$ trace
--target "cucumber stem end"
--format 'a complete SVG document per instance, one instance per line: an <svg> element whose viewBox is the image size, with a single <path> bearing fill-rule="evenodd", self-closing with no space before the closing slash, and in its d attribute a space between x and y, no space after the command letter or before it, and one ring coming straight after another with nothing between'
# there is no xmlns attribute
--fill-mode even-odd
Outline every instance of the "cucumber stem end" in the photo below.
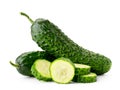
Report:
<svg viewBox="0 0 120 90"><path fill-rule="evenodd" d="M20 12L20 14L28 18L28 19L32 24L34 22L26 13L22 12Z"/></svg>
<svg viewBox="0 0 120 90"><path fill-rule="evenodd" d="M11 60L9 63L13 66L17 68L20 66L18 64L14 64Z"/></svg>

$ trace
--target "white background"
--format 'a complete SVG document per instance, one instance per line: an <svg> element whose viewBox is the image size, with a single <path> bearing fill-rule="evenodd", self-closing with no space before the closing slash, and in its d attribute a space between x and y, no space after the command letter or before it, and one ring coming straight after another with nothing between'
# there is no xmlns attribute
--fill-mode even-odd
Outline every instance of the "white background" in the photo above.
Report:
<svg viewBox="0 0 120 90"><path fill-rule="evenodd" d="M119 90L120 88L119 84L120 80L120 45L120 1L118 0L0 0L0 90L6 90L10 89L11 90L46 90L81 90L104 90L115 89ZM57 84L53 82L45 82L39 81L34 78L31 78L20 75L9 63L10 59L14 62L17 56L26 51L41 50L31 38L30 29L31 23L24 17L18 13L22 11L30 15L30 17L34 20L38 18L44 18L48 19L55 24L61 28L64 33L81 46L82 46L87 49L103 54L108 57L112 60L112 66L111 70L107 73L101 76L98 76L97 81L98 82L87 84L77 83L67 84Z"/></svg>

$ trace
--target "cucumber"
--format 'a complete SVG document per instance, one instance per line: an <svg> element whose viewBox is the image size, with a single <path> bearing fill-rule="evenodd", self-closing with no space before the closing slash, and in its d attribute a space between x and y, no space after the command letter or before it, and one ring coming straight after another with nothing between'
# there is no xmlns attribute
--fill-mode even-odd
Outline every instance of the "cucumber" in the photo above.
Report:
<svg viewBox="0 0 120 90"><path fill-rule="evenodd" d="M15 67L16 67L17 71L21 74L27 76L33 76L31 72L31 67L35 61L35 60L40 58L41 59L46 59L50 61L52 61L56 58L50 54L46 53L48 52L42 51L31 51L23 53L16 58L15 64L10 61L10 64Z"/></svg>
<svg viewBox="0 0 120 90"><path fill-rule="evenodd" d="M76 64L78 63L74 64L75 66L75 75L85 75L90 73L90 71L91 67L87 65L81 64Z"/></svg>
<svg viewBox="0 0 120 90"><path fill-rule="evenodd" d="M50 67L51 76L53 81L55 81L55 82L63 84L70 83L73 78L75 74L75 66L74 65L69 59L65 58L61 57L63 58L59 58L53 61Z"/></svg>
<svg viewBox="0 0 120 90"><path fill-rule="evenodd" d="M98 81L97 80L97 75L94 73L90 73L86 75L75 75L75 77L74 82L78 82L79 84L79 82L84 83L90 83Z"/></svg>
<svg viewBox="0 0 120 90"><path fill-rule="evenodd" d="M103 74L109 71L111 67L112 62L111 61L109 58L101 54L93 52L84 48L80 46L74 42L63 33L58 27L48 20L44 19L37 19L34 21L27 15L25 13L21 13L21 15L23 15L27 17L30 21L32 23L31 30L31 34L32 38L38 45L40 47L44 50L48 52L56 57L62 57L69 58L72 62L76 63L85 64L91 66L91 71L94 72L99 75L102 74Z"/></svg>
<svg viewBox="0 0 120 90"><path fill-rule="evenodd" d="M44 59L39 59L35 61L31 68L32 75L38 79L41 80L47 81L51 80L51 77L50 70L49 70L51 62Z"/></svg>
<svg viewBox="0 0 120 90"><path fill-rule="evenodd" d="M92 73L90 72L91 68L90 66L82 64L79 64L75 63L75 75L72 81L76 82L87 83L95 82L96 80L97 75L94 73Z"/></svg>

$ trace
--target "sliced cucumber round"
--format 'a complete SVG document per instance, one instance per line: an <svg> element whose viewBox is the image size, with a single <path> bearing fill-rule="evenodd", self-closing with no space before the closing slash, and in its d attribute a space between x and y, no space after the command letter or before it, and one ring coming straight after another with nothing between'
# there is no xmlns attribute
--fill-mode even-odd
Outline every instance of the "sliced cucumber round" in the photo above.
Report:
<svg viewBox="0 0 120 90"><path fill-rule="evenodd" d="M90 71L91 67L87 65L81 64L74 63L76 64L74 64L75 66L75 75L85 75L90 73Z"/></svg>
<svg viewBox="0 0 120 90"><path fill-rule="evenodd" d="M66 84L67 83L71 82L71 81L73 78L75 74L75 66L74 65L69 59L65 58L59 58L55 60L54 60L51 65L50 68L51 76L53 80L54 81L58 83Z"/></svg>
<svg viewBox="0 0 120 90"><path fill-rule="evenodd" d="M39 59L37 60L36 60L32 66L31 70L34 77L38 78L37 79L46 81L53 80L51 79L50 68L49 70L51 62L48 61L44 59Z"/></svg>
<svg viewBox="0 0 120 90"><path fill-rule="evenodd" d="M90 83L98 81L97 80L97 75L94 73L89 73L91 74L83 75L78 75L80 76L77 75L75 76L76 80L76 82L86 83Z"/></svg>

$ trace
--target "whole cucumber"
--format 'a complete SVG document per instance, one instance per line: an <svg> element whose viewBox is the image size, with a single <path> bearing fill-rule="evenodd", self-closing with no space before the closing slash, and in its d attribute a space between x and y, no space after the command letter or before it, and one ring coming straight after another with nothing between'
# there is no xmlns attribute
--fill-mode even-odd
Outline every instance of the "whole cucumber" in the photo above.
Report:
<svg viewBox="0 0 120 90"><path fill-rule="evenodd" d="M99 54L100 53L95 53L84 48L80 46L74 42L67 36L55 25L48 20L44 19L37 19L34 21L27 15L25 13L21 13L21 15L23 15L27 17L31 22L32 23L31 30L32 39L37 43L39 47L40 47L44 50L48 52L58 58L58 57L62 57L69 58L72 62L76 63L85 64L91 66L92 73L93 72L94 72L99 75L102 74L103 74L109 71L111 67L112 62L111 61L111 60L103 55Z"/></svg>

